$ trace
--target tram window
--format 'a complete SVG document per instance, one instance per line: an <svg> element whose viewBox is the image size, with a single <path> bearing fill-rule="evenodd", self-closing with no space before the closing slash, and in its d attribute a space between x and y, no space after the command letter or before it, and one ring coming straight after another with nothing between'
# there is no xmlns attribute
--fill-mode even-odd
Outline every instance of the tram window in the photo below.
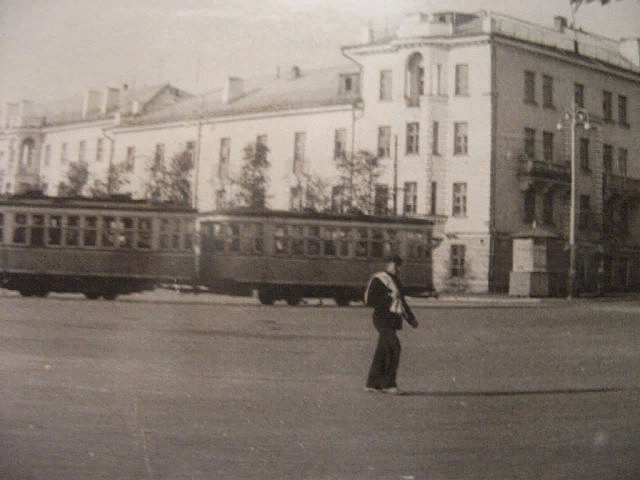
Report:
<svg viewBox="0 0 640 480"><path fill-rule="evenodd" d="M264 253L264 229L262 223L256 223L255 225L254 254L261 255Z"/></svg>
<svg viewBox="0 0 640 480"><path fill-rule="evenodd" d="M4 214L2 213L0 213L0 243L4 242L3 241L4 219Z"/></svg>
<svg viewBox="0 0 640 480"><path fill-rule="evenodd" d="M44 215L40 214L34 214L32 217L31 240L31 246L44 246L44 230L45 220Z"/></svg>
<svg viewBox="0 0 640 480"><path fill-rule="evenodd" d="M102 247L112 247L116 245L118 232L117 233L116 222L115 217L109 216L103 216L102 219Z"/></svg>
<svg viewBox="0 0 640 480"><path fill-rule="evenodd" d="M383 251L385 256L398 255L399 253L399 242L398 231L395 229L387 229L385 232L385 236L384 247Z"/></svg>
<svg viewBox="0 0 640 480"><path fill-rule="evenodd" d="M366 227L356 228L356 241L355 245L356 247L355 256L358 258L364 258L368 256L368 230Z"/></svg>
<svg viewBox="0 0 640 480"><path fill-rule="evenodd" d="M66 218L65 237L65 242L67 246L77 246L79 242L79 238L80 216L69 216Z"/></svg>
<svg viewBox="0 0 640 480"><path fill-rule="evenodd" d="M349 257L349 239L351 235L351 228L337 228L336 231L336 236L338 247L338 255L341 257Z"/></svg>
<svg viewBox="0 0 640 480"><path fill-rule="evenodd" d="M377 229L372 229L371 257L380 258L384 256L383 247L383 234L381 230Z"/></svg>
<svg viewBox="0 0 640 480"><path fill-rule="evenodd" d="M240 252L240 224L236 223L227 224L229 228L228 232L229 236L228 240L229 246L229 251L234 252Z"/></svg>
<svg viewBox="0 0 640 480"><path fill-rule="evenodd" d="M120 247L125 248L133 248L134 224L134 220L130 217L122 217L120 222L116 224L119 228L118 237L118 243Z"/></svg>
<svg viewBox="0 0 640 480"><path fill-rule="evenodd" d="M194 227L192 223L187 221L184 222L185 227L184 240L184 249L187 250L193 250L194 245L193 244L194 234L194 230L193 232Z"/></svg>
<svg viewBox="0 0 640 480"><path fill-rule="evenodd" d="M61 215L51 215L49 219L48 236L48 245L61 245L62 229Z"/></svg>
<svg viewBox="0 0 640 480"><path fill-rule="evenodd" d="M160 249L165 250L169 249L169 233L168 235L169 227L169 219L161 219L160 230Z"/></svg>
<svg viewBox="0 0 640 480"><path fill-rule="evenodd" d="M293 225L290 227L291 239L291 253L294 255L304 255L304 227L301 225Z"/></svg>
<svg viewBox="0 0 640 480"><path fill-rule="evenodd" d="M213 250L213 227L211 223L202 223L200 226L201 246L202 252L208 252Z"/></svg>
<svg viewBox="0 0 640 480"><path fill-rule="evenodd" d="M317 226L307 226L307 254L312 256L316 256L320 254L320 228Z"/></svg>
<svg viewBox="0 0 640 480"><path fill-rule="evenodd" d="M335 242L333 237L334 233L333 228L326 227L322 229L323 243L323 254L327 256L336 256L336 247Z"/></svg>
<svg viewBox="0 0 640 480"><path fill-rule="evenodd" d="M175 250L181 249L180 248L181 227L181 223L180 219L173 219L172 223L171 236L172 241L171 244L171 248Z"/></svg>
<svg viewBox="0 0 640 480"><path fill-rule="evenodd" d="M138 218L138 223L137 228L138 232L137 243L137 248L142 249L151 249L151 232L152 228L151 218Z"/></svg>
<svg viewBox="0 0 640 480"><path fill-rule="evenodd" d="M214 247L215 251L220 252L224 252L225 248L225 229L223 224L218 223L214 223L213 226L214 243Z"/></svg>
<svg viewBox="0 0 640 480"><path fill-rule="evenodd" d="M13 233L13 244L26 244L27 234L27 226L26 228L27 220L27 215L22 213L16 213L14 219L14 223L15 225Z"/></svg>
<svg viewBox="0 0 640 480"><path fill-rule="evenodd" d="M275 229L274 238L274 254L287 254L288 251L287 225L276 225Z"/></svg>
<svg viewBox="0 0 640 480"><path fill-rule="evenodd" d="M83 242L84 246L96 246L97 242L97 216L88 216L84 218L84 229Z"/></svg>

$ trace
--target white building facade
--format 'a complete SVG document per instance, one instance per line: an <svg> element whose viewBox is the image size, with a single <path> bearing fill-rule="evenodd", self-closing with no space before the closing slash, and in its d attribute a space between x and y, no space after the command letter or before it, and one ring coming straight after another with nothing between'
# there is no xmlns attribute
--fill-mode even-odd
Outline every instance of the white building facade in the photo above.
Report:
<svg viewBox="0 0 640 480"><path fill-rule="evenodd" d="M551 28L490 12L411 14L392 37L376 38L369 30L361 45L343 47L342 53L350 62L350 66L311 71L293 67L288 75L254 82L232 77L219 89L197 97L165 85L113 101L115 92L106 90L102 97L86 95L81 114L72 121L23 120L31 105L7 108L0 139L0 169L4 194L32 184L57 185L64 175L64 161L87 160L92 177L103 178L110 164L126 163L127 191L144 197L151 164L160 158L166 163L179 152L193 155L192 200L201 212L227 205L234 197L246 146L261 143L268 147L269 171L268 207L278 209L308 208L309 181L320 180L329 187L333 207L341 205L336 157L365 150L373 153L383 174L375 182L376 207L389 214L447 217L443 241L434 251L434 278L436 289L475 292L508 292L514 236L536 227L566 243L569 236L571 170L569 164L572 148L576 157L575 194L578 285L583 292L604 288L619 290L640 289L640 55L639 39L612 40L572 29L561 16ZM572 120L577 118L574 145L570 145Z"/></svg>

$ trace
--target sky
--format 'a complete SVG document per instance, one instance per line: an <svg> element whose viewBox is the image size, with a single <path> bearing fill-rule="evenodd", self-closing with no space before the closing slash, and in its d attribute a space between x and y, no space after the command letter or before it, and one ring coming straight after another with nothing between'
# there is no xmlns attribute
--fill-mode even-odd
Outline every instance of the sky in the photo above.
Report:
<svg viewBox="0 0 640 480"><path fill-rule="evenodd" d="M0 110L5 102L26 99L42 102L67 99L91 89L102 89L106 87L155 85L169 83L194 93L208 91L221 86L228 75L248 78L275 75L278 67L284 75L292 65L299 65L303 70L339 65L347 61L340 55L340 46L360 43L365 28L371 23L376 31L392 30L406 13L442 10L473 11L485 9L507 14L551 27L555 14L571 18L570 0L195 0L0 0ZM575 14L576 24L585 30L612 38L640 37L640 0L614 0L604 7L598 2L584 3Z"/></svg>

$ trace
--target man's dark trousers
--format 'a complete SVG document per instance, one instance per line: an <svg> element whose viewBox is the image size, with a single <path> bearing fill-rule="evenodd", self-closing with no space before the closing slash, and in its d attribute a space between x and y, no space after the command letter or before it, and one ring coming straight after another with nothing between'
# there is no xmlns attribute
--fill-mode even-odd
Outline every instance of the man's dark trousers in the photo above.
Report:
<svg viewBox="0 0 640 480"><path fill-rule="evenodd" d="M379 336L378 341L370 369L366 386L370 388L383 389L397 387L396 381L396 377L399 365L401 349L400 341L396 333L396 328L376 326Z"/></svg>

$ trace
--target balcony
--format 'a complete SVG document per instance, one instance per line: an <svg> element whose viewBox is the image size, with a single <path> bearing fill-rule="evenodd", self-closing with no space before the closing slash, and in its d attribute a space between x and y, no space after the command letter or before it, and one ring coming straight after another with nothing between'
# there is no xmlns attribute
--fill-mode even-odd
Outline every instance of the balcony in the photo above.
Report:
<svg viewBox="0 0 640 480"><path fill-rule="evenodd" d="M623 197L640 199L640 179L624 176L604 173L603 184L605 194L609 197L616 195Z"/></svg>
<svg viewBox="0 0 640 480"><path fill-rule="evenodd" d="M521 190L525 191L540 184L544 187L561 186L565 187L570 185L571 177L570 166L566 163L552 163L534 159L525 154L522 154L517 156L518 162L518 176L521 182Z"/></svg>

